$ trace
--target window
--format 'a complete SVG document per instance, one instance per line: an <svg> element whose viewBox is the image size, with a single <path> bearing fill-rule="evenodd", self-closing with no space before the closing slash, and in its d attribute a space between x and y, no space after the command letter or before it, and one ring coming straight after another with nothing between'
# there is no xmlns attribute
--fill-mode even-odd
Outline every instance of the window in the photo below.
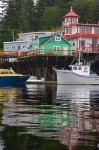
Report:
<svg viewBox="0 0 99 150"><path fill-rule="evenodd" d="M99 28L95 28L94 31L95 34L99 34Z"/></svg>
<svg viewBox="0 0 99 150"><path fill-rule="evenodd" d="M79 32L81 33L85 33L85 28L86 27L82 26L80 27L79 28Z"/></svg>
<svg viewBox="0 0 99 150"><path fill-rule="evenodd" d="M73 46L75 46L75 43L73 43Z"/></svg>
<svg viewBox="0 0 99 150"><path fill-rule="evenodd" d="M86 27L86 33L92 33L92 27Z"/></svg>
<svg viewBox="0 0 99 150"><path fill-rule="evenodd" d="M18 46L18 50L20 50L20 48L22 47Z"/></svg>
<svg viewBox="0 0 99 150"><path fill-rule="evenodd" d="M55 36L55 41L61 41L61 37L57 36L56 38Z"/></svg>
<svg viewBox="0 0 99 150"><path fill-rule="evenodd" d="M85 46L85 40L79 40L79 48L84 48Z"/></svg>
<svg viewBox="0 0 99 150"><path fill-rule="evenodd" d="M71 28L67 28L66 30L66 34L71 34Z"/></svg>
<svg viewBox="0 0 99 150"><path fill-rule="evenodd" d="M52 49L54 49L54 51L60 51L61 49L61 47L60 46L56 46Z"/></svg>
<svg viewBox="0 0 99 150"><path fill-rule="evenodd" d="M12 46L12 49L15 49L15 46Z"/></svg>
<svg viewBox="0 0 99 150"><path fill-rule="evenodd" d="M92 45L95 46L97 45L97 38L92 38Z"/></svg>
<svg viewBox="0 0 99 150"><path fill-rule="evenodd" d="M76 70L77 70L77 67L74 66L73 69Z"/></svg>
<svg viewBox="0 0 99 150"><path fill-rule="evenodd" d="M82 67L80 66L79 65L78 70L82 70Z"/></svg>

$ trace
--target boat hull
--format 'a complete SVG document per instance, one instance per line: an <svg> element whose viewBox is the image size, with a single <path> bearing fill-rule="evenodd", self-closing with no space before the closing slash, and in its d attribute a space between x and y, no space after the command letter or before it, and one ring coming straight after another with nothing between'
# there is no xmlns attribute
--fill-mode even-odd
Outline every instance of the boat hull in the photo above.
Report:
<svg viewBox="0 0 99 150"><path fill-rule="evenodd" d="M42 83L40 84L45 83L45 78L37 79L37 77L35 76L30 76L28 80L26 81L27 85L29 82L29 84L36 83Z"/></svg>
<svg viewBox="0 0 99 150"><path fill-rule="evenodd" d="M25 84L29 77L28 75L23 76L25 75L21 76L0 76L0 86L21 86L25 85Z"/></svg>
<svg viewBox="0 0 99 150"><path fill-rule="evenodd" d="M61 84L76 85L98 85L99 83L99 76L93 77L89 76L85 76L79 75L71 71L67 70L59 70L55 69L57 76L57 84Z"/></svg>

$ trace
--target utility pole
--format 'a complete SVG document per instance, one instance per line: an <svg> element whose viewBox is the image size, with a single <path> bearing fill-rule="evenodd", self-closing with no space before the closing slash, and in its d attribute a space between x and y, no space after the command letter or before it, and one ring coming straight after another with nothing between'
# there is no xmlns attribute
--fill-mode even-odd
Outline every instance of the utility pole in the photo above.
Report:
<svg viewBox="0 0 99 150"><path fill-rule="evenodd" d="M12 31L13 42L15 40L14 33L14 28Z"/></svg>

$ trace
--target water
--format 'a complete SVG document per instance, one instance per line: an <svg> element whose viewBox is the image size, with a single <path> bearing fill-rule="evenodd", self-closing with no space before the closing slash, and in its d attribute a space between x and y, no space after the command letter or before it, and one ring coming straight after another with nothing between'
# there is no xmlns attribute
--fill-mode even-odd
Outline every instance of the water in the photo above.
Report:
<svg viewBox="0 0 99 150"><path fill-rule="evenodd" d="M99 150L99 86L71 86L50 84L46 85L42 84L30 84L25 87L21 88L0 88L0 150L56 150L54 149L61 150Z"/></svg>

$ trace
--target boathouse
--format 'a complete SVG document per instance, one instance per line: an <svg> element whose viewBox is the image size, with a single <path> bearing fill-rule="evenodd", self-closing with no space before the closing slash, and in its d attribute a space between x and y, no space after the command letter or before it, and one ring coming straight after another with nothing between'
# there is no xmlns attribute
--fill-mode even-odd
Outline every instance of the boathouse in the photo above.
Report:
<svg viewBox="0 0 99 150"><path fill-rule="evenodd" d="M66 39L70 39L70 41L73 45L73 49L75 50L79 49L83 51L83 52L90 51L88 52L92 53L98 50L99 50L99 24L87 24L89 23L84 24L80 23L79 20L80 16L72 10L72 7L71 10L67 13L65 14L63 18L64 18L64 21L62 22L62 26L61 30L63 34L63 35Z"/></svg>
<svg viewBox="0 0 99 150"><path fill-rule="evenodd" d="M51 55L49 54L59 55L57 54L62 55L71 55L72 53L72 44L62 36L58 33L56 33L50 36L45 36L41 37L34 41L33 42L30 48L30 50L34 51L34 52L36 51L40 53L41 54L47 54Z"/></svg>

